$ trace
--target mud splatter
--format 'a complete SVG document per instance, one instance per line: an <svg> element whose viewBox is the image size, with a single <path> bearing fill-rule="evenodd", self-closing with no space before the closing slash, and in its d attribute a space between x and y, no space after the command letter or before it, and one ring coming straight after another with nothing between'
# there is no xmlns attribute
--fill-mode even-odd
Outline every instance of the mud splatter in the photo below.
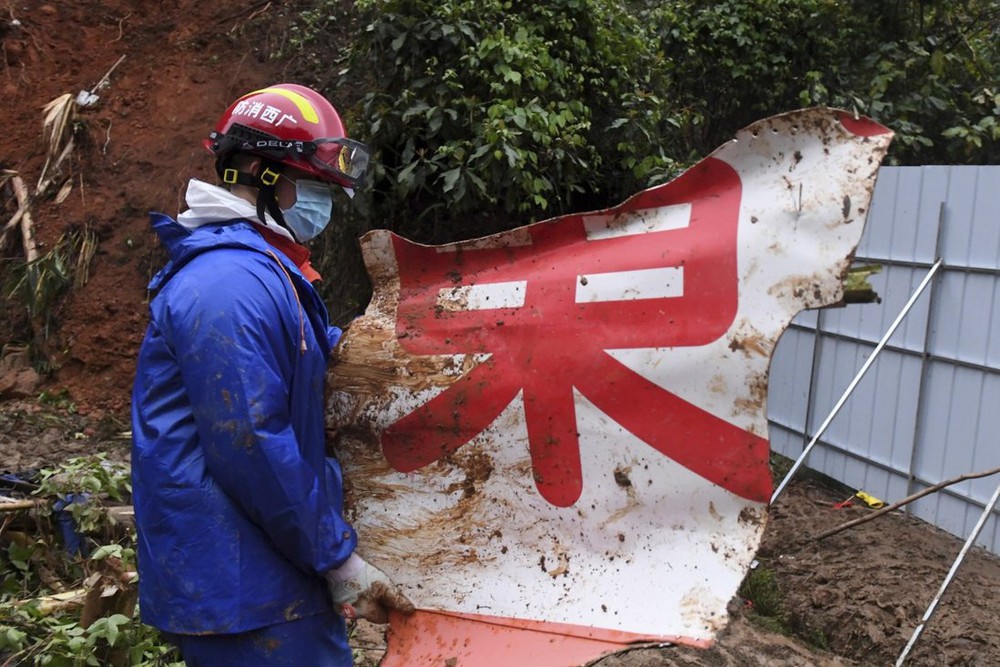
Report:
<svg viewBox="0 0 1000 667"><path fill-rule="evenodd" d="M840 275L831 279L830 275L793 276L777 283L768 289L768 294L788 304L792 309L805 308L813 308L832 305L839 303L843 296L843 280L850 262L845 260L838 268Z"/></svg>
<svg viewBox="0 0 1000 667"><path fill-rule="evenodd" d="M750 323L744 320L738 325L737 329L730 339L728 347L731 351L743 353L746 357L758 356L765 357L769 356L773 346L773 342L760 332L755 329Z"/></svg>
<svg viewBox="0 0 1000 667"><path fill-rule="evenodd" d="M627 489L633 485L628 475L632 468L623 468L619 467L615 469L613 474L616 484L621 487Z"/></svg>
<svg viewBox="0 0 1000 667"><path fill-rule="evenodd" d="M745 523L757 526L761 525L764 520L764 515L760 513L752 507L744 507L739 514L739 520L741 523Z"/></svg>
<svg viewBox="0 0 1000 667"><path fill-rule="evenodd" d="M766 404L768 385L768 373L766 372L756 373L748 378L749 397L742 397L735 399L734 403L735 411L750 414L758 414L762 413Z"/></svg>

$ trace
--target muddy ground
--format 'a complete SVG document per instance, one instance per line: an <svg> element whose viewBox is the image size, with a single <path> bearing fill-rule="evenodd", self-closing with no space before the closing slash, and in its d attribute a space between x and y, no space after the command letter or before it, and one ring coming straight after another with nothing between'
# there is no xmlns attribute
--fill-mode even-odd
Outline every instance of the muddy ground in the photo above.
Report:
<svg viewBox="0 0 1000 667"><path fill-rule="evenodd" d="M634 667L753 666L800 667L881 666L894 664L961 548L962 541L898 510L819 542L810 539L818 533L874 511L858 501L842 506L853 491L808 471L788 487L773 509L758 557L758 591L747 594L761 601L760 609L747 599L733 601L731 622L711 650L656 647L629 650L594 663L602 667ZM906 664L933 667L945 665L984 666L1000 665L1000 560L978 548L971 550ZM127 422L106 415L99 419L79 414L68 400L49 397L40 403L36 399L0 403L0 473L29 470L52 465L74 456L101 451L120 461L128 456ZM369 625L355 635L355 645L366 650L369 664L377 663L384 640L379 629ZM768 578L777 583L778 596L766 586ZM764 608L777 599L781 609Z"/></svg>
<svg viewBox="0 0 1000 667"><path fill-rule="evenodd" d="M134 360L146 319L146 282L164 259L149 230L145 214L152 209L176 214L188 177L211 178L212 167L200 144L223 108L238 95L276 81L295 78L296 62L268 57L282 50L289 37L288 17L308 3L177 0L151 11L127 0L64 0L57 2L0 0L0 88L4 101L4 136L0 144L0 168L18 172L30 187L38 180L45 160L41 107L59 95L92 89L118 61L96 105L82 109L73 124L76 146L61 168L58 187L32 201L33 232L43 254L70 230L93 232L98 248L88 266L89 280L52 305L47 336L40 336L47 322L26 319L20 306L8 298L17 259L23 260L23 245L17 234L7 234L0 249L4 304L0 312L0 470L14 472L52 465L75 455L106 450L114 458L127 458L128 407ZM851 491L816 478L792 484L774 509L758 560L763 581L773 575L782 596L780 619L761 620L753 604L733 604L734 618L713 649L702 651L661 648L634 650L601 660L600 667L638 667L656 665L891 665L902 649L960 549L962 541L898 512L818 543L808 540L820 531L871 511L862 505L835 508ZM976 549L970 555L912 655L911 665L1000 665L1000 561ZM22 349L33 335L51 373L35 376ZM9 190L0 199L0 228L17 210ZM380 633L369 628L357 641L377 647ZM54 193L70 188L60 204Z"/></svg>

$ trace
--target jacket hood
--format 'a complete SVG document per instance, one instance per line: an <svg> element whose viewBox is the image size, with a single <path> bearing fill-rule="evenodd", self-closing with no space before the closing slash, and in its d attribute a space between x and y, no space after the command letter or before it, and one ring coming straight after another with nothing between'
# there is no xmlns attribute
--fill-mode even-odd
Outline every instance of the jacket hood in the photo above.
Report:
<svg viewBox="0 0 1000 667"><path fill-rule="evenodd" d="M188 184L185 199L188 208L179 215L176 220L165 214L154 212L150 214L152 228L169 254L170 262L150 281L149 290L160 289L170 276L197 254L216 247L243 247L267 253L269 246L254 225L263 226L294 244L291 234L266 215L264 223L257 219L255 206L223 188L192 178ZM299 272L292 262L284 262L287 268L293 267Z"/></svg>
<svg viewBox="0 0 1000 667"><path fill-rule="evenodd" d="M150 290L158 290L178 270L198 254L216 248L244 248L267 254L269 247L251 222L237 217L215 223L203 225L194 230L187 229L168 215L154 212L150 214L152 228L168 253L169 261L153 278L149 285ZM288 270L298 274L299 270L293 263L282 257L282 262Z"/></svg>

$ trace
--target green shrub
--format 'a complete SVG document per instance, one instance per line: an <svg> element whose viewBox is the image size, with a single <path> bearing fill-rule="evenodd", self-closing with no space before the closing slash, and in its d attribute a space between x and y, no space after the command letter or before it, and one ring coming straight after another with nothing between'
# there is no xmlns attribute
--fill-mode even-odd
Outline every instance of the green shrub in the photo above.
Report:
<svg viewBox="0 0 1000 667"><path fill-rule="evenodd" d="M648 21L656 27L671 67L671 88L667 96L673 103L690 108L694 118L690 135L691 146L701 153L730 138L732 132L760 118L803 106L828 105L866 114L894 129L898 135L890 151L891 164L992 164L1000 160L1000 5L989 0L925 0L918 2L873 3L867 0L688 0L652 4Z"/></svg>
<svg viewBox="0 0 1000 667"><path fill-rule="evenodd" d="M338 3L324 3L302 19L316 31L311 49L325 49L320 27L354 20L356 41L344 46L350 53L337 85L326 92L334 99L347 90L361 86L365 92L349 115L350 132L370 145L374 151L372 185L366 199L356 202L374 225L391 228L417 240L437 243L488 233L590 206L611 204L672 173L673 165L664 135L678 124L656 91L663 88L664 62L646 25L622 3L609 0L560 0L544 3L517 3L498 0L367 0L355 4L356 16L346 16Z"/></svg>
<svg viewBox="0 0 1000 667"><path fill-rule="evenodd" d="M109 461L103 454L71 459L59 467L42 471L37 495L47 499L66 498L68 494L89 494L85 502L73 502L67 508L88 544L99 544L87 558L67 553L49 518L46 504L20 517L8 514L2 529L10 544L0 552L0 664L63 667L121 664L149 667L183 667L175 649L163 641L158 631L140 622L133 591L103 589L106 595L121 595L125 613L109 612L81 624L81 610L53 604L50 596L58 590L72 591L100 584L102 574L113 573L123 582L129 579L122 574L135 570L135 529L112 521L106 509L108 501L128 502L131 490L127 466ZM10 524L18 529L6 531Z"/></svg>
<svg viewBox="0 0 1000 667"><path fill-rule="evenodd" d="M371 181L336 218L337 224L317 242L319 271L338 278L321 286L325 299L342 304L343 324L368 301L368 285L354 239L372 228L388 228L416 241L436 244L490 234L556 215L613 206L641 189L666 180L733 137L733 133L760 118L806 106L828 105L869 115L897 132L887 161L898 164L988 164L1000 162L1000 9L995 0L907 0L891 3L850 0L559 0L543 3L479 0L319 0L299 15L281 57L295 55L300 78L320 88L344 114L350 133L373 148Z"/></svg>

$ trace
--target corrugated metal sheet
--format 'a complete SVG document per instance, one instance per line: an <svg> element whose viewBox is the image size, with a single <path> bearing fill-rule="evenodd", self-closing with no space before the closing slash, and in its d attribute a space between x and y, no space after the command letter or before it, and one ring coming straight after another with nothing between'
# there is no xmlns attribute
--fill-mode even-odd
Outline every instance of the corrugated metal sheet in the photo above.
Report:
<svg viewBox="0 0 1000 667"><path fill-rule="evenodd" d="M870 280L883 302L801 314L779 342L772 364L768 412L773 450L796 458L844 392L936 259L943 256L944 265L822 437L806 463L810 467L889 502L946 479L1000 466L1000 183L1000 166L970 167L884 167L880 172L868 221L857 260L882 264L884 268ZM999 481L994 477L966 481L909 505L912 514L963 538L970 532ZM980 535L979 544L1000 555L1000 531L996 510Z"/></svg>

